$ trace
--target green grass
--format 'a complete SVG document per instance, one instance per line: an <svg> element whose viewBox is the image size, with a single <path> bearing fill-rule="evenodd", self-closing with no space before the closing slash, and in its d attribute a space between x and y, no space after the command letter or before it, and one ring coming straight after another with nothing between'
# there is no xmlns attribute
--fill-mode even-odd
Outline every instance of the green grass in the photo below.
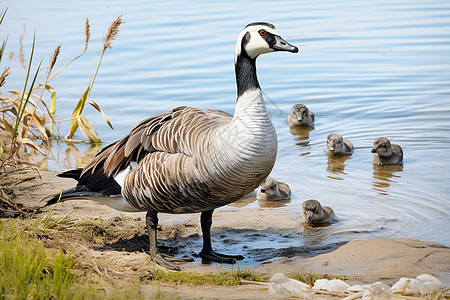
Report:
<svg viewBox="0 0 450 300"><path fill-rule="evenodd" d="M69 255L65 255L61 250L57 253L49 254L40 242L33 239L23 230L16 230L12 223L0 221L1 242L3 246L0 250L0 288L1 293L0 298L9 299L85 299L91 297L96 291L96 287L91 285L85 285L85 282L77 282L75 278L70 271L73 265L73 260Z"/></svg>
<svg viewBox="0 0 450 300"><path fill-rule="evenodd" d="M64 254L62 250L54 251L45 248L42 243L33 237L23 229L17 227L27 227L18 225L16 220L0 221L0 255L0 299L116 299L144 299L144 295L134 286L121 290L113 290L106 294L97 283L90 282L88 278L80 278L73 274L72 270L75 262L70 254ZM156 295L154 299L159 299L160 295Z"/></svg>
<svg viewBox="0 0 450 300"><path fill-rule="evenodd" d="M262 281L262 275L247 269L243 269L237 268L236 271L233 267L231 271L221 270L217 273L197 273L182 271L175 272L167 271L157 271L155 275L152 279L153 281L173 283L176 284L183 284L204 285L208 284L213 285L225 285L234 286L242 284L241 279L256 281Z"/></svg>

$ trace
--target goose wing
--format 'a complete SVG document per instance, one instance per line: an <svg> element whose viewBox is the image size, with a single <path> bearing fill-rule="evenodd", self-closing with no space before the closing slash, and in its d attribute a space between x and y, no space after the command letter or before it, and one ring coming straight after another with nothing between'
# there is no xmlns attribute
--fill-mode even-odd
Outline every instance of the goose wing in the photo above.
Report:
<svg viewBox="0 0 450 300"><path fill-rule="evenodd" d="M188 107L183 106L175 108L168 112L153 116L142 121L138 124L123 138L109 145L96 155L92 161L81 172L78 185L83 185L93 192L100 192L105 195L121 194L121 187L113 177L126 169L134 162L138 164L144 160L147 166L158 164L162 157L174 156L169 160L165 160L165 168L173 168L180 163L179 157L192 157L201 153L202 146L214 129L230 122L233 117L229 114L219 110Z"/></svg>

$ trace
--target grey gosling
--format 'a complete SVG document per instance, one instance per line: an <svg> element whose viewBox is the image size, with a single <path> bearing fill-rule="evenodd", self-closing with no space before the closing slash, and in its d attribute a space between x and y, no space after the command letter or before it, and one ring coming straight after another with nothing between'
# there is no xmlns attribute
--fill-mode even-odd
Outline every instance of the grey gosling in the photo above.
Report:
<svg viewBox="0 0 450 300"><path fill-rule="evenodd" d="M302 214L304 221L313 224L323 224L330 223L335 219L335 214L332 208L327 206L322 207L319 201L315 200L308 200L303 202L302 207Z"/></svg>
<svg viewBox="0 0 450 300"><path fill-rule="evenodd" d="M289 198L291 194L291 191L289 187L286 183L280 182L271 177L267 177L261 184L258 189L257 195L257 199L264 200L273 201L285 199Z"/></svg>
<svg viewBox="0 0 450 300"><path fill-rule="evenodd" d="M353 144L349 141L348 140L344 140L342 136L341 135L336 133L332 133L327 136L326 143L326 150L327 154L332 155L348 155L353 153L354 148Z"/></svg>
<svg viewBox="0 0 450 300"><path fill-rule="evenodd" d="M157 245L158 213L182 214L187 213L200 213L200 222L203 235L203 247L199 255L206 262L234 263L244 257L240 255L227 255L218 253L213 250L211 242L212 216L214 209L232 203L256 189L264 178L269 175L274 165L277 154L277 141L276 132L266 109L261 88L257 78L256 59L261 54L280 51L298 53L298 48L285 41L279 34L273 24L258 22L247 25L239 35L236 43L234 60L237 90L237 98L234 116L219 110L182 106L143 120L121 139L103 148L84 169L71 170L58 175L79 181L75 187L53 195L46 205L54 204L60 201L79 199L98 201L118 210L133 212L146 212L146 224L149 237L150 253L157 264L175 270L181 269L172 262L186 261L186 259L173 257L161 252Z"/></svg>
<svg viewBox="0 0 450 300"><path fill-rule="evenodd" d="M403 156L403 150L399 145L393 144L386 138L382 137L378 138L374 141L373 147L371 151L374 155L372 160L374 164L385 165L389 165L402 164Z"/></svg>
<svg viewBox="0 0 450 300"><path fill-rule="evenodd" d="M288 122L290 126L312 126L315 118L314 113L310 111L309 110L305 105L301 104L295 104L291 109L290 113L288 117Z"/></svg>

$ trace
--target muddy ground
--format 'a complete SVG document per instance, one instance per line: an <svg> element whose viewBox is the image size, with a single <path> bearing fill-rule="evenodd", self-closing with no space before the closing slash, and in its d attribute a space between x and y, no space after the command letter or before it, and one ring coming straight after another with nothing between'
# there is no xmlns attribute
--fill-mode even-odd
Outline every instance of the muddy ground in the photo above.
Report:
<svg viewBox="0 0 450 300"><path fill-rule="evenodd" d="M50 214L53 219L64 218L51 228L36 233L45 246L52 249L62 249L76 257L75 271L81 275L102 280L105 290L110 286L127 286L135 284L150 294L160 289L166 299L265 299L269 297L266 285L246 284L239 286L228 286L180 284L171 284L152 281L156 268L148 256L148 240L143 219L145 213L121 213L98 203L87 201L68 201L43 210L43 199L73 185L74 181L57 178L55 172L27 168L17 170L11 169L0 173L0 183L3 198L11 199L8 205L2 202L2 217L11 217L44 218ZM280 272L287 274L300 269L326 274L343 276L349 284L364 284L379 281L389 284L396 282L401 277L414 277L423 273L431 274L450 287L450 249L437 243L416 240L407 238L402 239L380 238L306 247L301 245L275 248L263 246L265 240L289 239L291 234L296 231L301 221L301 217L276 208L241 209L236 206L216 210L213 217L213 243L217 250L229 253L231 249L245 255L248 262L239 267L261 274L266 283L273 274ZM197 254L201 249L201 233L198 214L174 215L160 214L160 245L169 253L179 256L193 257L196 261L181 265L184 271L203 273L230 270L234 267L203 263ZM334 298L327 295L317 295L316 299Z"/></svg>

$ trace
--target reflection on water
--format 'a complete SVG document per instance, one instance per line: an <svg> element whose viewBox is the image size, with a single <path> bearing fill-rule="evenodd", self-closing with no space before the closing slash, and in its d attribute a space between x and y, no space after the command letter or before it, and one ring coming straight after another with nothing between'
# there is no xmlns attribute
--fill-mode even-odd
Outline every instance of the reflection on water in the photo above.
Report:
<svg viewBox="0 0 450 300"><path fill-rule="evenodd" d="M72 166L72 168L82 168L86 166L94 157L99 151L101 149L97 146L92 146L92 145L86 149L82 152L80 152L76 145L72 143L68 143L65 150L65 154L64 163L69 166ZM75 162L73 163L72 157L73 158Z"/></svg>
<svg viewBox="0 0 450 300"><path fill-rule="evenodd" d="M314 130L314 126L304 126L298 127L290 126L290 133L295 136L297 136L293 139L296 141L299 141L294 144L304 147L308 147L310 144L310 139L309 135L312 130ZM303 152L301 155L305 155Z"/></svg>
<svg viewBox="0 0 450 300"><path fill-rule="evenodd" d="M327 163L327 169L326 167L327 172L337 175L343 174L347 174L343 171L345 170L346 163L345 165L346 160L352 155L342 155L338 156L334 155L327 155L328 158ZM328 175L327 177L333 179L339 180L343 180L343 177L340 177Z"/></svg>
<svg viewBox="0 0 450 300"><path fill-rule="evenodd" d="M303 236L305 240L305 245L309 246L320 245L325 239L329 237L331 232L330 231L332 223L326 224L311 224L307 222L302 222L301 225L302 225L302 229L301 233Z"/></svg>
<svg viewBox="0 0 450 300"><path fill-rule="evenodd" d="M236 207L244 207L252 203L257 201L259 207L264 208L277 208L284 207L291 202L291 198L272 201L260 199L257 199L256 194L255 196L253 192L251 195L242 198L237 201L236 201L231 204L229 204L229 206Z"/></svg>
<svg viewBox="0 0 450 300"><path fill-rule="evenodd" d="M392 184L398 182L395 179L401 178L400 174L395 174L403 171L403 164L393 165L385 165L373 164L373 179L372 183L373 185L373 189L377 191L383 195L389 195L388 189Z"/></svg>

